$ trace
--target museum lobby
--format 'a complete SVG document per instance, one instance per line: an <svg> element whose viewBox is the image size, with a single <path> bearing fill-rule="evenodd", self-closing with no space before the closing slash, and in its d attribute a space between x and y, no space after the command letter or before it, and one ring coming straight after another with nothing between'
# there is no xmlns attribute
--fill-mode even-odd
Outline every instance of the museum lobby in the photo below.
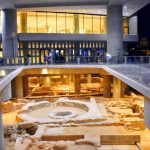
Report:
<svg viewBox="0 0 150 150"><path fill-rule="evenodd" d="M150 150L150 114L150 55L128 55L131 46L140 43L139 20L139 12L144 9L149 5L149 0L92 0L83 0L79 1L75 0L54 0L33 0L29 1L9 0L2 0L0 3L0 104L0 150Z"/></svg>

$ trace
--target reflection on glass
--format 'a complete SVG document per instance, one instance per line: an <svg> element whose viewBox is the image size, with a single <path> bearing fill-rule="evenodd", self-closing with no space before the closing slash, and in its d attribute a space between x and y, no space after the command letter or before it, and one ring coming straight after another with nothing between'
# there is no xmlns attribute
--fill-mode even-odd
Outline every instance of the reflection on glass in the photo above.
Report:
<svg viewBox="0 0 150 150"><path fill-rule="evenodd" d="M37 19L36 12L27 12L27 32L30 33L37 33Z"/></svg>
<svg viewBox="0 0 150 150"><path fill-rule="evenodd" d="M46 23L47 25L46 20L46 13L40 12L38 12L37 15L37 25L38 33L47 33L47 28Z"/></svg>
<svg viewBox="0 0 150 150"><path fill-rule="evenodd" d="M66 33L66 24L65 13L57 13L57 33Z"/></svg>
<svg viewBox="0 0 150 150"><path fill-rule="evenodd" d="M47 13L47 29L48 33L56 33L56 13Z"/></svg>

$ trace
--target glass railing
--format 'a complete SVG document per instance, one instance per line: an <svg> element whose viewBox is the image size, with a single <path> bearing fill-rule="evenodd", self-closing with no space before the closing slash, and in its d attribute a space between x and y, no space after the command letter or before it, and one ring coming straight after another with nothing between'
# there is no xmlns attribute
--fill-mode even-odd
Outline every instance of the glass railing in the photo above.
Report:
<svg viewBox="0 0 150 150"><path fill-rule="evenodd" d="M101 56L93 57L73 56L68 56L64 57L62 56L58 57L59 56L56 57L48 58L44 60L44 58L37 59L40 61L36 61L36 57L17 58L4 58L0 60L0 66L13 66L32 65L67 65L71 64L78 65L105 65L114 70L128 77L145 85L149 87L150 87L150 57L148 56L132 56L112 57L107 57Z"/></svg>
<svg viewBox="0 0 150 150"><path fill-rule="evenodd" d="M51 58L47 57L46 59L38 57L37 56L37 60L36 57L29 57L23 58L25 57L13 58L1 58L0 61L0 66L8 66L25 65L43 65L60 64L99 64L107 65L122 64L149 64L150 62L150 57L148 56L121 56L113 57L95 56L97 57L92 56L88 57L90 56L85 57L81 56L59 56L61 57L56 56L58 57L53 57Z"/></svg>

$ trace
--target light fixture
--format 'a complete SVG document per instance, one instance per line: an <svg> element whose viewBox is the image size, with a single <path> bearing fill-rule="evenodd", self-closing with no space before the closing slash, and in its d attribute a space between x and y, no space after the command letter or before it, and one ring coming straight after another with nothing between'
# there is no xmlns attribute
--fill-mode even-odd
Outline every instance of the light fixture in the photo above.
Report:
<svg viewBox="0 0 150 150"><path fill-rule="evenodd" d="M0 76L5 76L6 75L6 71L4 70L0 70Z"/></svg>
<svg viewBox="0 0 150 150"><path fill-rule="evenodd" d="M42 70L42 74L48 74L48 70L45 68Z"/></svg>

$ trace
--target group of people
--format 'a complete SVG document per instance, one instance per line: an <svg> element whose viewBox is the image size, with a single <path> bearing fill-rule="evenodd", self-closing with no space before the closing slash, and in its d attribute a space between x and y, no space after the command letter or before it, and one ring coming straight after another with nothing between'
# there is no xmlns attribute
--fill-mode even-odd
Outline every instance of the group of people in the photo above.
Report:
<svg viewBox="0 0 150 150"><path fill-rule="evenodd" d="M52 54L50 53L47 57L45 54L44 59L44 63L47 64L51 64L52 62Z"/></svg>

